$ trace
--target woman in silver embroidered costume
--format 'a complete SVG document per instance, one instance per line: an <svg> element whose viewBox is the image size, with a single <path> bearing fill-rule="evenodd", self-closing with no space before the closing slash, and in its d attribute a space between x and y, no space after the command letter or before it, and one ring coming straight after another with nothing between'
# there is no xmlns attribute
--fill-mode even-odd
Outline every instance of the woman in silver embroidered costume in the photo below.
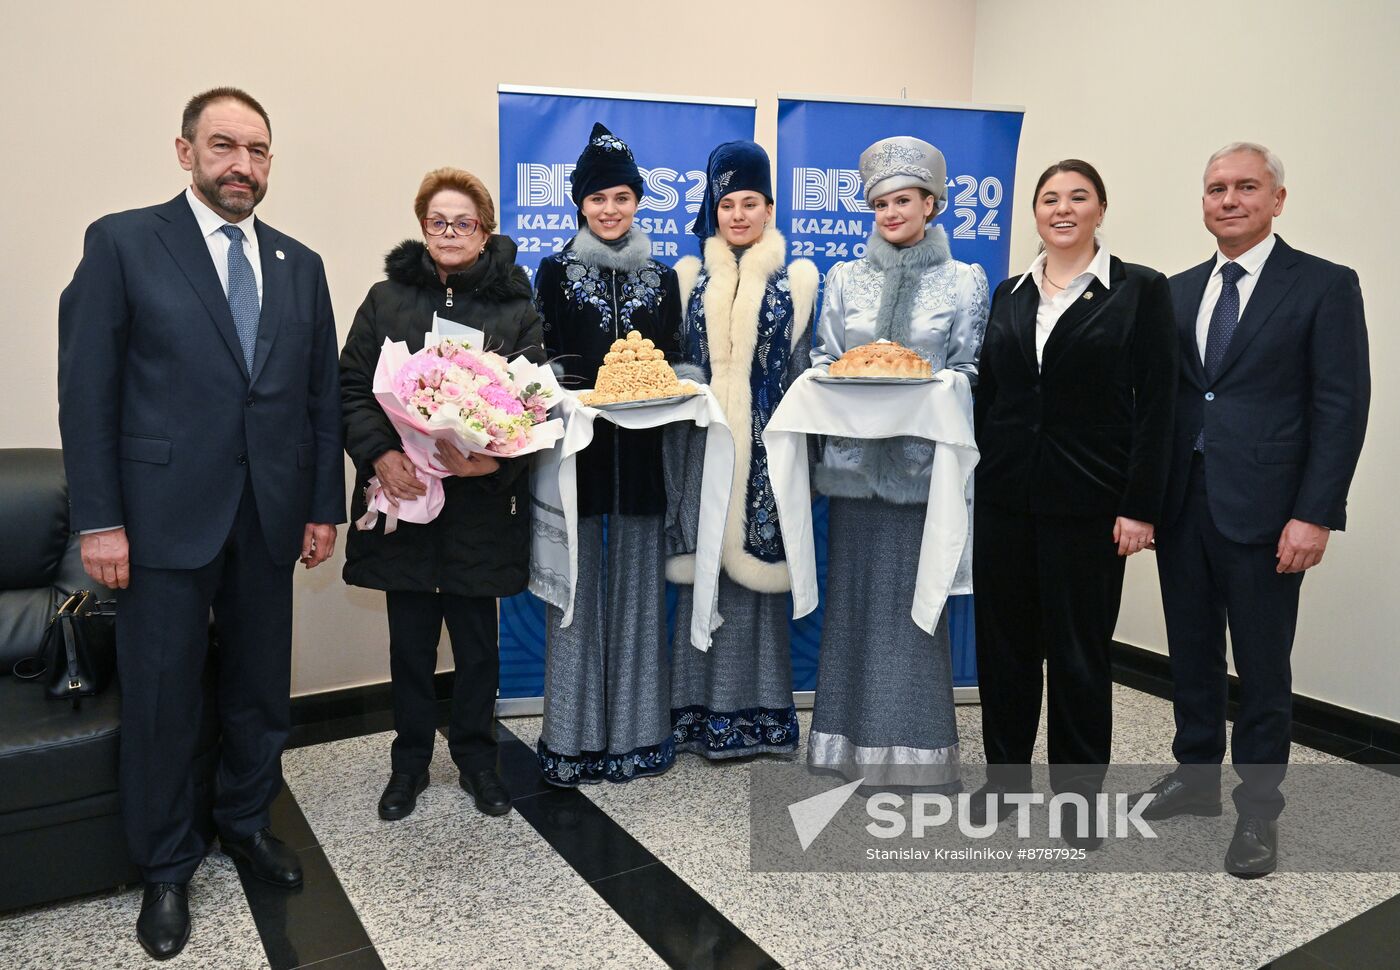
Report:
<svg viewBox="0 0 1400 970"><path fill-rule="evenodd" d="M809 366L812 316L818 282L817 267L803 258L785 266L786 240L772 224L771 166L765 150L749 140L720 144L708 157L707 190L693 229L701 241L703 261L690 255L677 264L684 310L678 373L708 383L723 408L736 445L735 470L723 540L718 609L724 619L707 653L690 645L696 538L705 430L675 425L666 441L668 578L680 587L672 654L672 722L675 747L713 760L796 750L799 729L793 702L789 626L789 577L761 433L792 381Z"/></svg>
<svg viewBox="0 0 1400 970"><path fill-rule="evenodd" d="M931 637L913 623L910 613L929 489L933 444L921 438L900 437L880 440L827 439L813 480L817 491L830 497L827 593L814 714L809 741L809 763L875 784L960 785L958 737L954 715L950 647L946 610ZM946 208L946 162L934 145L903 135L882 140L863 151L859 169L876 224L863 259L835 264L826 276L823 304L812 352L813 365L828 365L852 347L887 338L927 357L935 371L948 367L965 373L975 387L978 357L989 311L988 285L982 267L952 260L944 228L928 224Z"/></svg>

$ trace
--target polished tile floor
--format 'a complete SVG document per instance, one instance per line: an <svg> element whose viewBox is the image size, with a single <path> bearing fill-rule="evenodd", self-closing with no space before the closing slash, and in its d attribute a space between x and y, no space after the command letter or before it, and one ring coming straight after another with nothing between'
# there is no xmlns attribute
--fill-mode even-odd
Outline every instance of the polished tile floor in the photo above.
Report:
<svg viewBox="0 0 1400 970"><path fill-rule="evenodd" d="M392 824L378 820L374 806L388 771L389 736L372 717L364 734L342 725L339 738L288 750L283 763L288 788L276 806L275 829L302 852L307 887L292 895L243 880L226 857L211 855L191 886L194 931L189 947L169 966L338 970L449 968L791 967L796 968L1288 968L1303 970L1400 967L1400 874L1279 873L1250 883L1215 874L852 873L783 874L748 871L748 767L684 756L662 777L574 792L550 789L539 780L531 753L540 728L538 717L502 720L502 764L518 810L500 819L478 815L460 788L443 742L432 765L433 781L411 818ZM99 968L149 965L133 936L140 891L131 889L0 917L0 968ZM1170 761L1171 710L1165 700L1124 686L1116 687L1114 760L1157 764ZM958 709L964 759L982 759L979 709ZM1297 764L1340 760L1320 749L1294 745Z"/></svg>

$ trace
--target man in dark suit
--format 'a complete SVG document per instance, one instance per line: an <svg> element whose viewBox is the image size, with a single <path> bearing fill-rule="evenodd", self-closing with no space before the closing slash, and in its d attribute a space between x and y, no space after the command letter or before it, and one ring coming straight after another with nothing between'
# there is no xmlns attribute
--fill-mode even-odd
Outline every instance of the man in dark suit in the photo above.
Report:
<svg viewBox="0 0 1400 970"><path fill-rule="evenodd" d="M175 150L193 185L166 204L105 216L87 230L82 260L60 300L60 423L74 529L80 532L84 566L94 579L118 590L117 648L123 707L120 783L129 850L146 883L137 937L157 960L178 954L190 934L186 887L206 848L194 822L192 767L211 610L220 636L218 702L222 736L214 819L223 849L259 878L290 888L302 882L299 860L269 832L269 805L282 786L280 758L289 729L292 572L298 557L310 569L331 555L344 508L336 334L322 262L315 253L252 216L271 169L270 125L262 106L240 89L216 88L188 103Z"/></svg>
<svg viewBox="0 0 1400 970"><path fill-rule="evenodd" d="M1346 498L1364 438L1370 394L1368 344L1359 281L1353 270L1292 249L1271 230L1285 203L1282 165L1264 146L1237 142L1212 155L1205 171L1203 222L1219 243L1219 252L1206 262L1171 279L1182 355L1171 474L1156 545L1173 678L1176 731L1173 752L1181 766L1154 786L1155 800L1142 814L1149 819L1221 813L1219 768L1226 750L1227 624L1240 685L1240 705L1231 740L1232 759L1242 782L1233 792L1239 818L1224 867L1244 879L1275 870L1282 781L1290 749L1292 691L1290 663L1303 572L1321 562L1331 530L1344 529Z"/></svg>

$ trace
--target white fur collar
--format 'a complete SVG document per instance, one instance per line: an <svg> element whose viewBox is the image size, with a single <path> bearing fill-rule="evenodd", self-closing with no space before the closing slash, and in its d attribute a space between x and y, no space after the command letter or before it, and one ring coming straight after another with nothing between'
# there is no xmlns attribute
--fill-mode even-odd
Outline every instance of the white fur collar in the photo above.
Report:
<svg viewBox="0 0 1400 970"><path fill-rule="evenodd" d="M580 228L570 247L580 261L590 266L627 272L634 272L645 268L651 260L651 242L646 234L634 227L628 231L623 245L616 248L610 246L590 231L586 225Z"/></svg>
<svg viewBox="0 0 1400 970"><path fill-rule="evenodd" d="M791 588L786 562L766 563L745 551L746 511L752 423L750 376L756 347L759 317L770 278L783 268L787 249L784 236L771 227L751 246L736 254L718 235L710 237L704 244L704 269L709 278L703 296L711 373L710 385L734 434L736 472L731 486L730 507L723 538L722 563L726 573L738 584L762 593L781 593ZM818 281L816 267L807 260L798 260L787 267L794 310L791 343L794 347L810 325ZM688 295L699 269L699 260L689 257L676 265L684 290L682 306L688 305ZM693 583L693 562L673 562L668 569L668 579Z"/></svg>

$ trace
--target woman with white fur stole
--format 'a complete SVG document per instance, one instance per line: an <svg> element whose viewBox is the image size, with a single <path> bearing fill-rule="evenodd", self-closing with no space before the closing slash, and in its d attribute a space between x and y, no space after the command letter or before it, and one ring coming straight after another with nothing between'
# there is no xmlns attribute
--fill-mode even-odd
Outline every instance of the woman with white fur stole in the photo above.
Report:
<svg viewBox="0 0 1400 970"><path fill-rule="evenodd" d="M677 373L709 384L725 413L735 444L735 472L723 537L718 609L723 620L707 653L693 648L689 636L694 588L694 556L704 444L704 430L676 427L666 440L668 579L680 586L672 654L672 723L675 748L713 759L795 751L799 731L793 699L789 631L790 583L762 432L790 384L809 364L812 318L819 276L808 259L785 265L786 241L772 224L773 202L769 157L752 141L731 141L714 148L707 163L707 190L692 231L701 239L703 260L688 256L677 264L684 310Z"/></svg>
<svg viewBox="0 0 1400 970"><path fill-rule="evenodd" d="M808 743L809 764L874 784L912 785L956 790L961 782L946 609L931 636L913 623L911 611L930 484L933 443L920 438L898 437L878 440L828 438L813 477L816 490L830 497L827 593L812 725ZM835 264L826 275L823 305L812 353L813 365L825 366L853 347L885 338L917 351L939 369L961 370L975 386L979 353L989 314L988 284L982 267L952 260L944 228L928 224L947 207L946 162L934 145L903 135L878 141L861 153L860 168L866 201L876 218L864 258Z"/></svg>
<svg viewBox="0 0 1400 970"><path fill-rule="evenodd" d="M663 543L666 496L662 475L661 429L622 430L601 419L594 424L594 439L577 460L578 546L575 606L571 626L562 627L562 610L547 607L544 719L536 754L547 782L557 785L625 781L666 771L675 760L670 728ZM542 260L535 278L535 305L542 317L546 352L575 382L590 388L613 341L636 329L674 360L681 306L675 271L651 258L651 242L634 224L644 182L630 148L601 124L596 124L574 170L571 189L581 217L580 230L561 252Z"/></svg>

